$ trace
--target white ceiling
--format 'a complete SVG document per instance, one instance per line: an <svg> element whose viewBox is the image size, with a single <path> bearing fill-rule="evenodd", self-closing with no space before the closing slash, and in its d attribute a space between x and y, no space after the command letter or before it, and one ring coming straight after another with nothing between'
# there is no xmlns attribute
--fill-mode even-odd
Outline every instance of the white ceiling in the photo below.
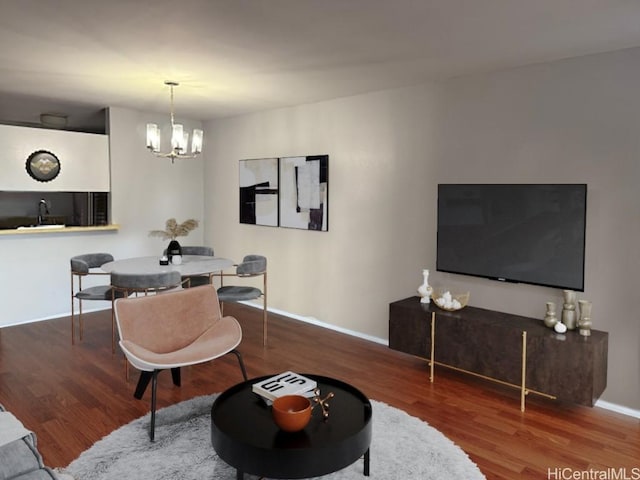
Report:
<svg viewBox="0 0 640 480"><path fill-rule="evenodd" d="M0 0L0 121L22 109L28 117L17 120L36 122L41 111L58 111L89 120L101 107L118 106L167 113L170 94L163 81L170 79L181 82L175 93L176 114L201 120L323 100L435 80L594 53L640 46L640 0L148 0Z"/></svg>

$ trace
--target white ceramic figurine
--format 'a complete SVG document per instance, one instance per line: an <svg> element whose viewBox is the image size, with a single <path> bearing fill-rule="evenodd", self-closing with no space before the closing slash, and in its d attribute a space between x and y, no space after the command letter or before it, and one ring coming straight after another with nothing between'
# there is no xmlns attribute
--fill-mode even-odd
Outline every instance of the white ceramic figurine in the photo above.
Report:
<svg viewBox="0 0 640 480"><path fill-rule="evenodd" d="M421 303L426 303L426 304L430 303L430 297L434 289L428 284L429 270L424 268L422 272L423 274L423 283L418 288L418 292L421 297Z"/></svg>

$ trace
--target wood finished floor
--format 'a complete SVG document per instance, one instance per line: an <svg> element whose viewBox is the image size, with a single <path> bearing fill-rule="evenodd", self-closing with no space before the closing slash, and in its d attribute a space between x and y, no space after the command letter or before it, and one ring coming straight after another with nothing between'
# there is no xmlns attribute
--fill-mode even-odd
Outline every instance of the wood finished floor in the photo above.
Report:
<svg viewBox="0 0 640 480"><path fill-rule="evenodd" d="M424 361L371 342L275 315L270 315L268 347L262 348L260 311L241 305L227 305L226 313L235 315L243 326L244 337L240 347L250 377L291 370L332 376L353 383L372 399L390 404L426 421L464 449L488 479L548 479L549 469L564 468L580 471L613 469L640 474L640 420L598 408L569 406L534 397L528 398L526 413L520 413L518 391L437 367L435 384L428 383L428 368ZM0 329L0 402L38 435L39 448L47 464L53 467L64 467L96 441L120 426L146 413L149 407L149 391L140 402L132 397L136 376L125 382L123 355L112 355L110 345L110 313L105 311L85 315L85 336L82 342L71 346L69 318ZM182 387L173 387L168 372L161 374L158 391L160 408L197 396L222 391L241 380L241 374L234 356L228 356L207 364L184 369Z"/></svg>

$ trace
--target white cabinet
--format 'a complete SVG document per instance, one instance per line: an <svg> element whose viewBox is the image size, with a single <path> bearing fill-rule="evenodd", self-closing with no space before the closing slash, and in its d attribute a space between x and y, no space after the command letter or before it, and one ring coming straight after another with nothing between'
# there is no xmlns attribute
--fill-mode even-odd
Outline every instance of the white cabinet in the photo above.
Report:
<svg viewBox="0 0 640 480"><path fill-rule="evenodd" d="M0 144L3 150L3 158L0 162L0 191L79 191L106 192L110 191L109 146L107 135L5 125L0 125ZM26 161L32 153L42 150L53 153L60 161L60 174L48 182L40 182L31 177L26 168Z"/></svg>

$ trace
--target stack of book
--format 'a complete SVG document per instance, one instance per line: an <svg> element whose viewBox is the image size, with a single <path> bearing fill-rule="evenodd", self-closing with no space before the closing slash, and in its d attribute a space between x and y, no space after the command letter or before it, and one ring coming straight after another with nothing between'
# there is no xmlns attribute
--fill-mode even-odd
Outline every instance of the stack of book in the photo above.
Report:
<svg viewBox="0 0 640 480"><path fill-rule="evenodd" d="M302 395L310 398L314 396L314 390L317 386L317 382L309 378L290 371L265 379L252 385L252 391L264 399L267 404L271 404L276 398L287 395Z"/></svg>

